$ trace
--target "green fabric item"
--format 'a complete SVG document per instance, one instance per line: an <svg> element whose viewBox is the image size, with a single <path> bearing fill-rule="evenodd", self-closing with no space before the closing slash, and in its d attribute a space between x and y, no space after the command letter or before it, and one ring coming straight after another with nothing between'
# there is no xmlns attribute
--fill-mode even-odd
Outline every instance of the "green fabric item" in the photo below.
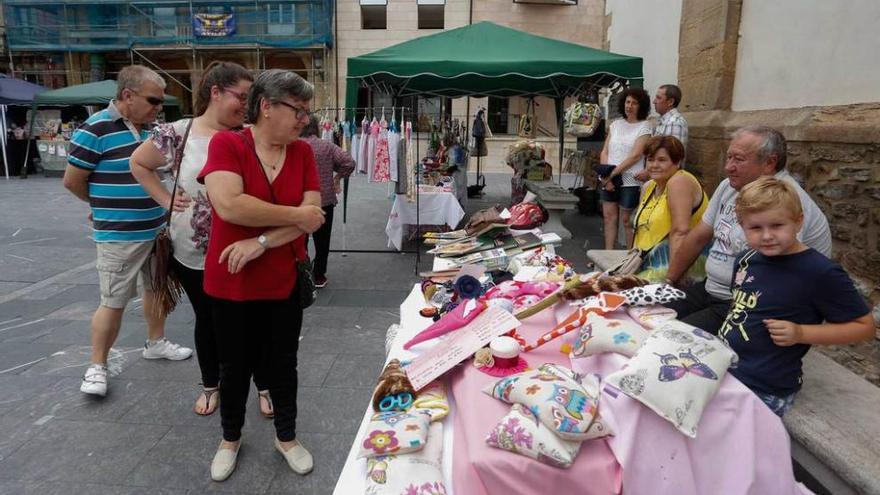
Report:
<svg viewBox="0 0 880 495"><path fill-rule="evenodd" d="M116 80L105 80L98 82L88 83L44 92L35 96L33 100L33 106L94 105L105 106L116 97L117 85ZM178 98L165 94L165 106L179 106Z"/></svg>
<svg viewBox="0 0 880 495"><path fill-rule="evenodd" d="M467 96L543 96L558 98L572 95L589 77L600 78L600 85L605 86L617 80L628 80L632 86L642 86L642 58L622 55L530 34L488 22L481 22L472 25L422 37L348 60L347 92L346 105L353 108L357 103L357 88L362 83L379 90L385 90L399 96L413 95L458 97Z"/></svg>

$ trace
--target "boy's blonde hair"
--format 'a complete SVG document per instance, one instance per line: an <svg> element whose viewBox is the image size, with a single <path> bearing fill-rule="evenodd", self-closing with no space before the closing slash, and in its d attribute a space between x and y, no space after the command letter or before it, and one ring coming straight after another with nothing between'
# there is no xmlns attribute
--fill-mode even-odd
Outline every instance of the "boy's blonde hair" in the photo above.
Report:
<svg viewBox="0 0 880 495"><path fill-rule="evenodd" d="M787 182L768 176L759 178L743 187L739 193L735 203L735 209L738 220L742 222L744 216L765 211L776 208L782 208L791 214L792 219L799 219L803 214L802 204L795 188Z"/></svg>

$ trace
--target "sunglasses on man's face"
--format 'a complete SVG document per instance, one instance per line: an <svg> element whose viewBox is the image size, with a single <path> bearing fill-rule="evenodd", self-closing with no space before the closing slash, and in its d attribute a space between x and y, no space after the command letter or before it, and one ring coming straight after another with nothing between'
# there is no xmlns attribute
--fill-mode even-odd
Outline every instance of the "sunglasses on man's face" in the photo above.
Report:
<svg viewBox="0 0 880 495"><path fill-rule="evenodd" d="M145 99L150 105L155 106L159 106L164 105L165 99L152 96L148 96L140 95L139 93L132 91L132 93Z"/></svg>

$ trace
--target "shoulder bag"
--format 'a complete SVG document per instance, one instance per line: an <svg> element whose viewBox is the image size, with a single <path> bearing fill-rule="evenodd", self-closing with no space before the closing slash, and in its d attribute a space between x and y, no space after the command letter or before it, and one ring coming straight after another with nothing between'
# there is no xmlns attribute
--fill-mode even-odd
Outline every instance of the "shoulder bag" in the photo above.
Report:
<svg viewBox="0 0 880 495"><path fill-rule="evenodd" d="M155 239L153 247L153 257L154 269L152 273L152 284L156 302L153 306L153 311L160 315L166 316L172 312L180 300L184 290L182 284L171 266L173 254L173 246L170 231L170 222L174 209L174 201L180 176L180 169L185 147L194 119L190 119L180 144L175 149L172 171L175 175L171 196L171 204L165 216L165 224Z"/></svg>
<svg viewBox="0 0 880 495"><path fill-rule="evenodd" d="M312 264L308 257L301 261L297 256L294 242L290 242L290 246L296 263L297 279L296 289L298 293L297 296L303 310L314 304L317 298L317 288L313 272ZM252 140L248 140L240 131L239 136L251 150L258 163L265 179L273 203L278 204L273 191L271 182L256 151L255 144Z"/></svg>
<svg viewBox="0 0 880 495"><path fill-rule="evenodd" d="M639 272L642 265L653 247L651 249L643 250L637 248L633 248L629 250L621 261L605 272L609 275L630 275ZM633 222L634 227L638 225L638 220L644 207L647 203L653 193L653 189L646 195L646 199L642 201ZM669 235L667 234L657 244L663 241Z"/></svg>

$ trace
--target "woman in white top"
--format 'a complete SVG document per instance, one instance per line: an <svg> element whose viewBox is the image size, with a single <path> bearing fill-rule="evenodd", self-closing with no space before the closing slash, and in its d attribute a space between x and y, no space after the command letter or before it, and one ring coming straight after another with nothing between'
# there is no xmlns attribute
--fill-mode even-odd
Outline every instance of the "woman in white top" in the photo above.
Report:
<svg viewBox="0 0 880 495"><path fill-rule="evenodd" d="M628 248L632 245L634 232L630 221L632 213L638 206L640 195L641 182L636 178L636 174L644 169L644 149L652 133L651 126L646 119L650 111L650 98L647 92L640 88L628 88L618 100L618 110L624 117L611 123L609 132L600 156L600 163L616 166L609 176L602 178L600 197L603 207L605 249L615 249L619 217L623 221L626 234L626 244Z"/></svg>
<svg viewBox="0 0 880 495"><path fill-rule="evenodd" d="M204 265L211 223L211 206L204 186L195 180L206 163L209 142L217 131L241 128L245 119L247 96L254 78L243 66L228 62L214 62L206 69L198 88L194 104L195 119L181 119L176 122L155 126L151 136L135 150L130 159L131 172L155 201L167 208L171 207L171 195L155 173L157 169L173 164L176 152L191 120L192 125L184 147L170 229L173 247L172 268L182 283L195 313L195 343L202 379L203 391L198 395L193 411L200 415L211 415L218 408L219 361L209 296L204 293L203 286ZM261 413L270 418L273 411L267 387L261 383L262 375L255 374L254 379L259 392Z"/></svg>

